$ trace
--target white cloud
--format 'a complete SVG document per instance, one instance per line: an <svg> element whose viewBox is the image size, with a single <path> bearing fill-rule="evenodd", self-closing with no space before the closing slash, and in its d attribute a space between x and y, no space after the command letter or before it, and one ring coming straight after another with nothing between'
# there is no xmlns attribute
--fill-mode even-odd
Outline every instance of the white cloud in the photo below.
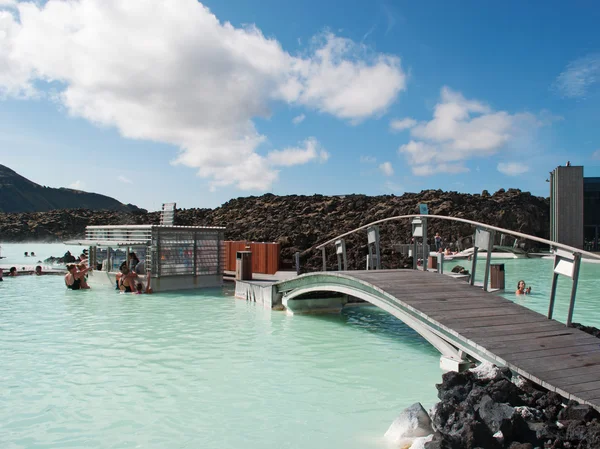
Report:
<svg viewBox="0 0 600 449"><path fill-rule="evenodd" d="M130 179L122 175L119 175L117 179L121 182L124 183L129 184L133 184L133 181Z"/></svg>
<svg viewBox="0 0 600 449"><path fill-rule="evenodd" d="M600 148L592 153L591 158L595 160L600 160Z"/></svg>
<svg viewBox="0 0 600 449"><path fill-rule="evenodd" d="M417 124L417 120L410 118L405 118L403 119L395 119L390 122L390 129L394 131L400 131L412 128L413 127Z"/></svg>
<svg viewBox="0 0 600 449"><path fill-rule="evenodd" d="M317 160L322 163L326 162L329 158L329 153L322 149L316 139L310 138L303 142L303 147L298 147L286 148L282 150L270 151L267 157L269 163L274 166L282 166L286 167L304 164L314 160Z"/></svg>
<svg viewBox="0 0 600 449"><path fill-rule="evenodd" d="M470 171L463 164L457 163L449 164L451 163L441 163L434 165L426 164L413 167L412 171L414 175L421 176L428 176L441 173L451 174L455 174L464 173Z"/></svg>
<svg viewBox="0 0 600 449"><path fill-rule="evenodd" d="M394 172L392 165L389 161L387 161L379 165L379 168L382 173L386 176L391 176L395 173Z"/></svg>
<svg viewBox="0 0 600 449"><path fill-rule="evenodd" d="M591 54L573 61L567 65L566 69L558 76L553 86L556 91L564 97L573 98L584 97L592 85L600 81L600 53Z"/></svg>
<svg viewBox="0 0 600 449"><path fill-rule="evenodd" d="M68 188L76 190L81 190L84 188L85 184L85 183L79 180L77 180L72 183L68 185Z"/></svg>
<svg viewBox="0 0 600 449"><path fill-rule="evenodd" d="M523 163L513 162L506 163L499 163L497 166L497 170L502 173L509 176L517 176L525 173L529 171L529 167Z"/></svg>
<svg viewBox="0 0 600 449"><path fill-rule="evenodd" d="M303 122L305 118L305 114L300 114L292 119L292 123L296 125L297 125Z"/></svg>
<svg viewBox="0 0 600 449"><path fill-rule="evenodd" d="M385 112L405 87L406 77L396 56L373 53L363 46L329 33L318 36L301 56L293 55L284 50L277 40L265 37L256 26L237 28L227 22L222 22L196 0L180 0L176 3L160 0L148 0L141 2L114 0L49 0L44 3L18 3L14 11L0 10L0 91L0 95L29 96L39 93L33 86L58 89L57 99L72 116L82 117L98 125L114 127L125 137L168 143L180 150L172 162L197 169L198 175L209 179L212 188L233 184L241 189L266 190L278 179L278 170L257 150L267 138L256 129L253 119L270 116L273 101L302 105L354 123Z"/></svg>
<svg viewBox="0 0 600 449"><path fill-rule="evenodd" d="M356 123L375 114L383 113L392 103L400 92L406 89L406 76L400 67L400 59L395 56L379 54L370 54L366 46L357 44L350 40L337 37L330 32L313 39L314 52L310 58L295 58L292 62L292 77L282 88L283 97L290 101L294 101L333 115Z"/></svg>
<svg viewBox="0 0 600 449"><path fill-rule="evenodd" d="M402 186L391 181L387 181L385 184L385 189L394 193L399 194L397 193L402 193L404 192L404 188Z"/></svg>
<svg viewBox="0 0 600 449"><path fill-rule="evenodd" d="M5 9L12 8L16 8L17 6L17 1L15 0L0 0L0 8L7 8Z"/></svg>
<svg viewBox="0 0 600 449"><path fill-rule="evenodd" d="M399 153L406 156L414 174L424 176L439 173L460 173L468 171L463 162L476 157L485 157L495 154L502 149L512 146L524 146L531 143L531 135L542 123L532 114L526 113L510 114L505 111L494 112L487 104L474 100L467 100L459 93L445 87L441 89L441 100L435 107L432 120L418 123L412 127L410 134L413 139L399 148Z"/></svg>
<svg viewBox="0 0 600 449"><path fill-rule="evenodd" d="M372 164L376 163L376 158L372 156L360 156L360 163L367 164Z"/></svg>

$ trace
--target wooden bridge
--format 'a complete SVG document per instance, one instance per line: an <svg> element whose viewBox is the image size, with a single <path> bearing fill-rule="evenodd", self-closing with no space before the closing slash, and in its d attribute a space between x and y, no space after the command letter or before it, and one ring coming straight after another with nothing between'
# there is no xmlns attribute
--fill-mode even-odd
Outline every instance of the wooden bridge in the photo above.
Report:
<svg viewBox="0 0 600 449"><path fill-rule="evenodd" d="M435 273L415 270L375 270L369 271L325 272L307 274L275 284L274 288L283 296L283 305L290 311L299 310L308 311L303 303L309 302L314 311L321 301L331 306L332 298L318 299L319 293L328 292L360 298L387 311L400 319L419 333L442 353L442 367L458 370L470 364L470 360L488 361L500 366L507 366L522 376L567 398L590 404L600 409L600 339L546 317L500 296L469 285L466 281Z"/></svg>
<svg viewBox="0 0 600 449"><path fill-rule="evenodd" d="M373 304L389 312L414 329L441 352L441 367L448 370L462 370L475 361L488 361L500 366L506 366L525 378L565 397L600 408L600 340L580 330L570 327L574 308L581 258L600 259L599 255L537 237L460 218L430 215L408 215L383 219L345 233L318 246L323 255L323 272L305 274L273 285L268 300L273 305L280 303L290 312L304 312L333 307L341 307L351 298L358 298ZM552 284L548 313L546 317L487 290L491 255L497 234L506 234L548 245L553 250L554 258ZM474 225L474 251L469 282L427 271L427 223L429 219L451 220ZM414 244L412 254L418 255L417 238L422 238L423 270L417 270L416 257L413 270L381 270L378 223L412 218ZM367 232L368 248L367 271L348 271L345 237L362 230ZM570 278L572 282L571 298L566 325L552 319L557 282L560 276ZM483 289L475 284L477 250L486 250L486 263L483 275ZM335 245L338 271L327 271L326 249L327 245Z"/></svg>

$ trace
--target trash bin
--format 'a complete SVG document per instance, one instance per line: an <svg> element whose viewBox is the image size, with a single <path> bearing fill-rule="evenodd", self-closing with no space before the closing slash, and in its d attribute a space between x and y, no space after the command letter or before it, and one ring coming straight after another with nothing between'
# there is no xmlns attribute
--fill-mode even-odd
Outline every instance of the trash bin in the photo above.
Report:
<svg viewBox="0 0 600 449"><path fill-rule="evenodd" d="M252 251L237 251L236 254L236 273L235 280L252 280Z"/></svg>
<svg viewBox="0 0 600 449"><path fill-rule="evenodd" d="M437 270L438 266L438 259L437 255L435 256L431 256L431 254L428 258L428 269L430 269Z"/></svg>
<svg viewBox="0 0 600 449"><path fill-rule="evenodd" d="M504 264L490 264L490 289L498 289L505 290L505 275Z"/></svg>

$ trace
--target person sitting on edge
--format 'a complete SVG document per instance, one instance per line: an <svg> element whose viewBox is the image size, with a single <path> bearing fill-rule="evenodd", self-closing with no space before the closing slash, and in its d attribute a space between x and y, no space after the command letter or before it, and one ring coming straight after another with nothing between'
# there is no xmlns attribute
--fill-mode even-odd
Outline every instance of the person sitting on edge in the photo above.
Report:
<svg viewBox="0 0 600 449"><path fill-rule="evenodd" d="M531 287L526 287L525 281L524 280L520 280L518 283L516 292L514 292L518 295L522 295L521 294L525 295L526 294L530 294L531 290Z"/></svg>
<svg viewBox="0 0 600 449"><path fill-rule="evenodd" d="M128 255L128 266L131 272L132 271L136 271L136 266L140 261L135 252L130 252Z"/></svg>
<svg viewBox="0 0 600 449"><path fill-rule="evenodd" d="M8 276L13 277L17 276L17 268L13 266L14 267L10 267Z"/></svg>
<svg viewBox="0 0 600 449"><path fill-rule="evenodd" d="M68 264L67 267L68 272L65 276L65 283L68 289L75 290L86 289L90 288L85 281L85 276L88 271L91 271L91 268L86 268L78 272L76 264Z"/></svg>
<svg viewBox="0 0 600 449"><path fill-rule="evenodd" d="M449 247L447 247L444 252L444 255L448 256L453 254Z"/></svg>

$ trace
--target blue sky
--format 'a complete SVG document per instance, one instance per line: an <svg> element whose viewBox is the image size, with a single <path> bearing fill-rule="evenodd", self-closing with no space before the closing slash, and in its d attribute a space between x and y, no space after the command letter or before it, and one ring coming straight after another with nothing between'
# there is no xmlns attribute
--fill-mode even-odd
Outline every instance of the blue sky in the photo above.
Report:
<svg viewBox="0 0 600 449"><path fill-rule="evenodd" d="M311 1L295 2L235 0L202 2L150 0L151 6L137 1L83 0L69 4L59 0L33 4L0 0L0 162L41 185L77 187L157 210L162 202L176 201L180 207L216 207L234 197L263 194L399 194L433 188L475 193L513 187L548 196L547 172L566 162L585 166L585 176L600 176L600 32L600 6L593 2L507 2Z"/></svg>

